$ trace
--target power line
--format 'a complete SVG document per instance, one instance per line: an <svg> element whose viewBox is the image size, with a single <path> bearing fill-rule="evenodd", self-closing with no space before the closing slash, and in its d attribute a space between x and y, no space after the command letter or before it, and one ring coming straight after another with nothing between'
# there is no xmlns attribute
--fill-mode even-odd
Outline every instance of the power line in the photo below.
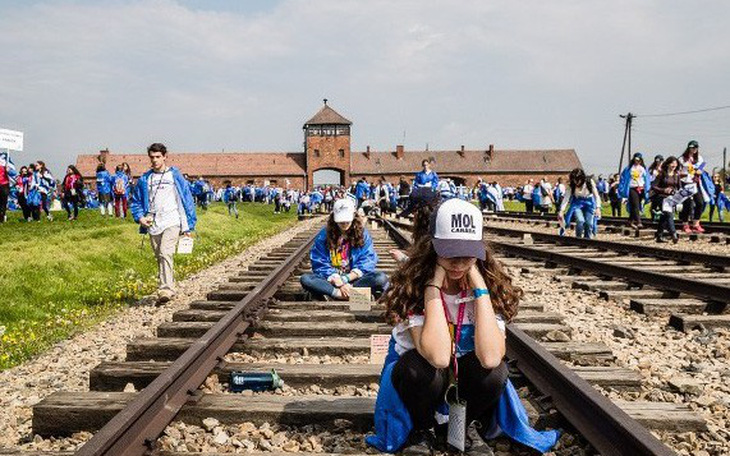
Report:
<svg viewBox="0 0 730 456"><path fill-rule="evenodd" d="M717 107L700 109L699 110L683 111L670 113L654 114L636 115L633 117L664 117L684 115L700 113L721 110L730 109L730 105L725 106L721 106Z"/></svg>

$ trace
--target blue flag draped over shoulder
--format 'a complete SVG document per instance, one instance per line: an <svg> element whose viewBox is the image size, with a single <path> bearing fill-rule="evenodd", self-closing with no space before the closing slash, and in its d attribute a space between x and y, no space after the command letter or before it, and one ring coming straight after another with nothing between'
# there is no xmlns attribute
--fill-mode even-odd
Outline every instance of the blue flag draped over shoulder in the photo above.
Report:
<svg viewBox="0 0 730 456"><path fill-rule="evenodd" d="M388 353L381 374L380 387L376 401L374 418L375 434L366 437L366 443L384 452L395 453L405 444L413 426L412 421L406 408L392 383L391 378L392 371L399 357L395 349L395 341L391 339ZM557 430L539 431L534 429L530 426L527 414L514 387L508 379L493 416L491 425L483 434L484 439L491 439L503 434L520 443L543 453L548 451L557 443L560 434Z"/></svg>
<svg viewBox="0 0 730 456"><path fill-rule="evenodd" d="M7 151L2 151L0 154L0 167L6 168L9 177L14 177L18 174L15 166Z"/></svg>

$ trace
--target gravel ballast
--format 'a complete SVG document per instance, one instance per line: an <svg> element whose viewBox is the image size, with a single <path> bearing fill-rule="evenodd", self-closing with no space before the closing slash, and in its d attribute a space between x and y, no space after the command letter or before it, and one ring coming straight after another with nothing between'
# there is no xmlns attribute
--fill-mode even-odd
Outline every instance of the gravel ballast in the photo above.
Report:
<svg viewBox="0 0 730 456"><path fill-rule="evenodd" d="M518 268L510 268L516 283L532 293L526 299L543 301L546 311L562 313L566 318L566 324L573 328L572 339L578 341L603 342L611 348L616 358L616 366L635 369L641 373L643 379L641 392L602 391L611 399L637 400L683 403L700 413L708 422L709 431L701 433L690 432L677 434L657 433L658 437L682 455L698 455L702 450L713 456L730 455L730 380L730 330L679 332L667 327L668 315L647 316L628 309L625 304L602 300L593 292L573 290L569 284L553 281L551 273L521 273ZM634 337L625 337L624 330L629 331ZM541 270L538 262L532 270Z"/></svg>

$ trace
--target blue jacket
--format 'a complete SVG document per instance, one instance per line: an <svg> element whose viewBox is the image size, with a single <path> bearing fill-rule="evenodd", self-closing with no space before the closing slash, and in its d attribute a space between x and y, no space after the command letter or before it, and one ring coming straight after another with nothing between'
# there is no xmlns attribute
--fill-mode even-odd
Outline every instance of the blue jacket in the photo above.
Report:
<svg viewBox="0 0 730 456"><path fill-rule="evenodd" d="M170 167L180 203L182 204L185 216L181 229L184 231L194 231L197 219L195 209L195 203L186 180L176 167ZM139 223L140 218L146 215L149 211L149 189L148 180L153 171L149 170L139 178L133 190L131 199L129 203L129 208L135 222ZM140 225L140 233L146 233L148 230Z"/></svg>
<svg viewBox="0 0 730 456"><path fill-rule="evenodd" d="M532 192L532 197L533 205L536 206L541 206L542 204L542 186L540 185L535 185Z"/></svg>
<svg viewBox="0 0 730 456"><path fill-rule="evenodd" d="M627 199L629 195L630 184L631 180L630 169L631 171L631 166L627 166L622 172L620 177L619 184L617 191L619 198ZM649 200L649 189L651 181L651 177L649 172L643 167L643 177L645 185L644 190L644 196L645 200Z"/></svg>
<svg viewBox="0 0 730 456"><path fill-rule="evenodd" d="M700 184L701 186L707 194L708 198L704 198L706 203L709 198L711 205L714 205L715 186L710 175L706 172L703 172L700 176ZM699 168L704 169L705 162Z"/></svg>
<svg viewBox="0 0 730 456"><path fill-rule="evenodd" d="M374 418L375 424L375 434L366 437L366 443L383 452L395 453L404 445L413 426L408 412L391 381L392 371L399 357L395 349L395 341L391 338L389 349L380 378L380 387L376 401ZM485 430L483 435L487 438L494 438L502 432L517 442L533 448L543 453L549 451L556 443L560 434L557 430L538 431L530 427L527 414L514 387L508 378L503 392L495 409L491 428Z"/></svg>
<svg viewBox="0 0 730 456"><path fill-rule="evenodd" d="M439 181L439 177L435 171L431 170L431 171L428 175L423 171L418 172L415 177L414 184L414 188L426 187L430 186L433 190L437 189Z"/></svg>
<svg viewBox="0 0 730 456"><path fill-rule="evenodd" d="M318 234L311 249L310 256L313 272L323 278L327 278L334 274L339 272L336 268L332 266L332 262L329 249L327 247L327 233L325 227ZM350 249L349 256L349 263L350 271L357 270L363 274L366 274L374 271L378 261L378 257L373 246L373 242L368 230L364 228L364 245L361 247L354 247Z"/></svg>
<svg viewBox="0 0 730 456"><path fill-rule="evenodd" d="M111 178L111 174L106 170L96 172L96 185L97 193L106 195L112 193Z"/></svg>
<svg viewBox="0 0 730 456"><path fill-rule="evenodd" d="M129 178L125 172L121 171L116 171L114 175L110 176L110 184L111 192L115 194L114 190L116 185L117 180L120 179L123 181L126 195L129 195L129 186L130 182Z"/></svg>
<svg viewBox="0 0 730 456"><path fill-rule="evenodd" d="M238 189L232 186L228 187L224 190L222 198L224 203L228 203L234 201L238 201L240 198Z"/></svg>
<svg viewBox="0 0 730 456"><path fill-rule="evenodd" d="M355 191L355 195L358 200L369 198L370 194L370 187L367 183L363 181L359 181L356 185Z"/></svg>

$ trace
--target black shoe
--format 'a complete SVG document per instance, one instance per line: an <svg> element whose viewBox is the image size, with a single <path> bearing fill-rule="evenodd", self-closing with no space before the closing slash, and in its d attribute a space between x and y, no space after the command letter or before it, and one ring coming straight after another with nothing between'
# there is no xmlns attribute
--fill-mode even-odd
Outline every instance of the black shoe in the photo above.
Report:
<svg viewBox="0 0 730 456"><path fill-rule="evenodd" d="M415 430L410 433L407 443L400 453L404 456L430 456L433 452L434 436L430 430Z"/></svg>
<svg viewBox="0 0 730 456"><path fill-rule="evenodd" d="M655 238L655 242L658 243L665 243L666 241L660 236L656 236Z"/></svg>
<svg viewBox="0 0 730 456"><path fill-rule="evenodd" d="M464 454L470 456L494 456L494 453L491 448L482 438L478 431L481 427L481 423L474 421L468 427L466 431L465 448Z"/></svg>
<svg viewBox="0 0 730 456"><path fill-rule="evenodd" d="M677 233L673 233L675 234L672 234L672 242L673 244L677 244L679 240L679 237Z"/></svg>

